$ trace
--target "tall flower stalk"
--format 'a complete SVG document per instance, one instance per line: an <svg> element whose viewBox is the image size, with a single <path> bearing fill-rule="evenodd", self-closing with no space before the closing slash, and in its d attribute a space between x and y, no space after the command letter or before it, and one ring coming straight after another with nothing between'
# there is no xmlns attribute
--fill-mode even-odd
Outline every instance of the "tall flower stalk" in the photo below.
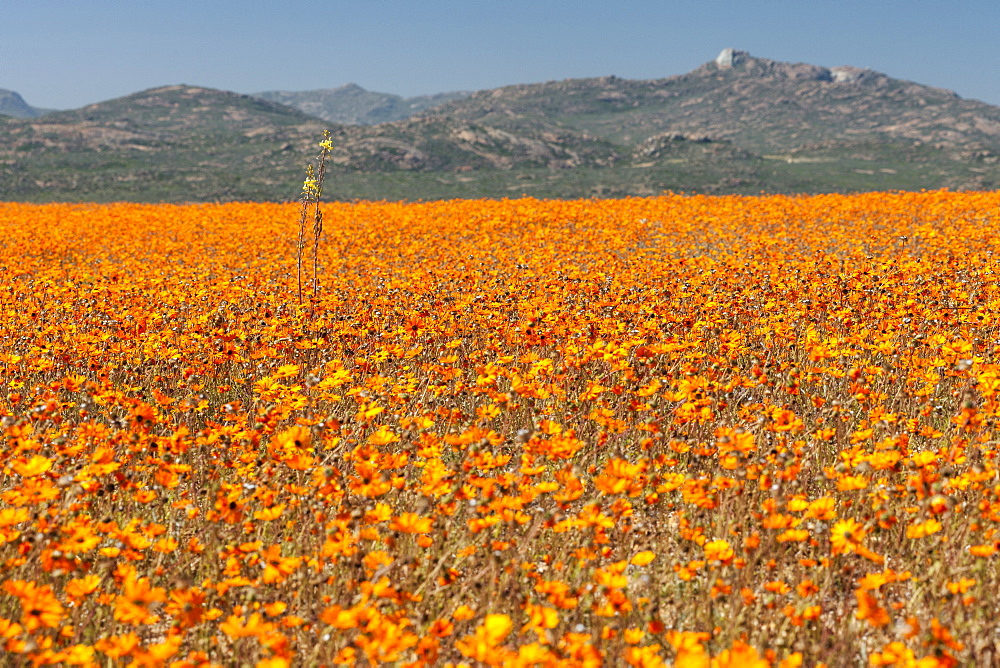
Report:
<svg viewBox="0 0 1000 668"><path fill-rule="evenodd" d="M320 149L316 165L309 164L306 169L306 178L303 183L300 199L301 205L296 259L297 271L297 291L299 304L303 302L303 261L305 252L307 220L311 217L313 222L312 267L312 299L318 298L319 292L318 267L318 248L323 229L323 216L321 208L322 191L326 172L326 162L333 145L329 131L324 131L324 139L319 143Z"/></svg>

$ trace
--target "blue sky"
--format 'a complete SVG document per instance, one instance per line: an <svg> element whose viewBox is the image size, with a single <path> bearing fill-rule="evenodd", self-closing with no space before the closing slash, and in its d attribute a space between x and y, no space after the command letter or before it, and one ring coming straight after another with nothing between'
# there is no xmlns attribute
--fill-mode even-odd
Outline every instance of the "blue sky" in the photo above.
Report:
<svg viewBox="0 0 1000 668"><path fill-rule="evenodd" d="M953 89L963 96L1000 105L1000 65L997 58L1000 0L835 0L756 1L752 0L493 0L281 0L0 0L0 87L19 91L31 105L53 108L72 108L161 85L183 83L245 92L331 88L353 81L368 89L405 95L488 88L509 84L612 74L627 78L657 78L685 72L715 57L722 48L732 47L775 60L870 67L902 79Z"/></svg>

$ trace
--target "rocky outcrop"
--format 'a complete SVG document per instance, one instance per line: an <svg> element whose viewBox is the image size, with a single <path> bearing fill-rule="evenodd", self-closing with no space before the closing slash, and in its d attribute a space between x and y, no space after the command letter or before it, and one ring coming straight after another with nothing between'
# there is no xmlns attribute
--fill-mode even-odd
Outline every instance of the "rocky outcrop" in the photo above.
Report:
<svg viewBox="0 0 1000 668"><path fill-rule="evenodd" d="M43 115L47 110L38 109L26 103L24 99L17 92L0 88L0 114L17 118L34 118Z"/></svg>
<svg viewBox="0 0 1000 668"><path fill-rule="evenodd" d="M737 51L732 48L724 48L713 62L721 69L728 69L739 63L741 59L748 55L747 52L741 51Z"/></svg>
<svg viewBox="0 0 1000 668"><path fill-rule="evenodd" d="M866 68L861 68L850 66L843 66L839 67L831 68L832 80L839 83L856 83L860 81L867 75L872 74L872 71Z"/></svg>

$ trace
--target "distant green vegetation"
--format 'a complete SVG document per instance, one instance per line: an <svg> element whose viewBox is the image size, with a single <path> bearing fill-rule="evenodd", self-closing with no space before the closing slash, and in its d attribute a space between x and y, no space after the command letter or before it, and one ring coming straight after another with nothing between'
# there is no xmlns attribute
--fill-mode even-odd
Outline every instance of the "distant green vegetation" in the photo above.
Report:
<svg viewBox="0 0 1000 668"><path fill-rule="evenodd" d="M839 192L955 187L975 176L974 166L948 161L906 159L909 153L899 150L899 160L865 160L850 155L834 156L829 152L795 156L792 163L778 157L745 159L719 162L679 159L675 162L661 161L649 166L581 167L563 170L545 168L479 169L459 173L408 171L363 172L355 170L332 171L325 186L324 197L334 200L374 199L401 200L468 198L512 198L524 195L557 198L651 196L667 191L724 194ZM114 155L57 155L46 161L46 180L39 181L28 175L4 175L6 198L34 202L59 201L146 201L150 202L223 201L293 201L298 195L302 171L299 163L271 161L260 169L228 170L223 163L209 170L200 162L161 158L158 162ZM997 170L993 169L982 189L1000 189Z"/></svg>
<svg viewBox="0 0 1000 668"><path fill-rule="evenodd" d="M327 198L405 200L480 197L597 197L650 196L666 191L738 194L938 189L1000 189L1000 108L865 70L852 71L849 83L834 81L829 69L744 57L731 69L709 63L685 75L650 81L632 81L607 77L505 87L453 100L405 120L370 126L329 124L299 109L245 95L183 85L158 88L76 110L29 119L0 118L0 197L24 201L142 201L293 200L298 197L302 170L324 129L331 129L333 142L326 189ZM282 95L302 107L315 102L310 96ZM354 103L376 104L371 99L354 91Z"/></svg>

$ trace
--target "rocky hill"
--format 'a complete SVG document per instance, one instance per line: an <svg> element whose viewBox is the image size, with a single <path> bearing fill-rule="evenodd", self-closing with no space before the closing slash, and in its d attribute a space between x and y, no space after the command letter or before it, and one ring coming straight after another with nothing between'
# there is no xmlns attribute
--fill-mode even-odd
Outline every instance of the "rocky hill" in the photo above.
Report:
<svg viewBox="0 0 1000 668"><path fill-rule="evenodd" d="M451 101L468 97L469 92L451 92L405 98L397 95L369 91L352 83L337 88L295 92L289 91L270 91L253 94L255 97L291 106L318 118L337 124L370 125L402 120Z"/></svg>
<svg viewBox="0 0 1000 668"><path fill-rule="evenodd" d="M650 195L670 189L711 193L812 192L932 188L991 189L1000 187L1000 108L862 68L783 63L728 50L688 74L643 81L607 77L526 84L476 92L401 120L369 126L329 123L291 106L250 96L184 85L159 88L75 110L32 119L0 119L0 181L5 199L195 201L225 199L293 199L323 128L331 128L335 145L326 192L330 197L402 199L531 195L560 197Z"/></svg>
<svg viewBox="0 0 1000 668"><path fill-rule="evenodd" d="M719 57L686 74L655 80L630 80L608 77L513 86L475 93L466 100L451 103L430 113L477 120L526 116L543 116L629 146L663 131L702 135L728 140L754 151L790 150L807 144L863 140L917 142L952 147L1000 147L1000 107L958 97L954 92L896 79L875 71L848 66L829 68L806 64L782 63L726 48Z"/></svg>
<svg viewBox="0 0 1000 668"><path fill-rule="evenodd" d="M26 102L18 92L5 89L0 89L0 115L3 115L15 118L32 118L40 116L50 112L51 110L33 107Z"/></svg>
<svg viewBox="0 0 1000 668"><path fill-rule="evenodd" d="M286 106L235 93L183 85L156 88L70 111L55 112L38 118L0 121L0 180L3 184L2 198L38 201L92 200L179 201L210 201L218 199L280 199L294 196L293 180L304 164L304 156L325 126L324 122Z"/></svg>

